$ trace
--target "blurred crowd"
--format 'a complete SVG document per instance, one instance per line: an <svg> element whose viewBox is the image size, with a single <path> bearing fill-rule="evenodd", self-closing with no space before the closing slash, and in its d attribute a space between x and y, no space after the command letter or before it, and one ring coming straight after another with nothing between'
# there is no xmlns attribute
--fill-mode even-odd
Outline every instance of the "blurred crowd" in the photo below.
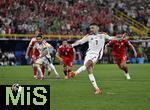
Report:
<svg viewBox="0 0 150 110"><path fill-rule="evenodd" d="M108 0L106 1L111 1L113 5L113 2L116 1L117 1L115 7L126 14L127 15L138 21L144 25L150 27L150 2L149 0Z"/></svg>
<svg viewBox="0 0 150 110"><path fill-rule="evenodd" d="M2 52L0 48L0 64L1 66L10 65L12 66L16 64L16 58L14 52Z"/></svg>
<svg viewBox="0 0 150 110"><path fill-rule="evenodd" d="M130 35L132 35L133 34L131 30L128 25L125 24L125 23L114 18L112 8L116 7L118 9L137 20L145 25L149 26L150 24L149 11L149 7L150 5L148 4L149 0L131 0L133 1L127 0L0 0L0 34L4 34L19 33L17 34L33 33L39 28L43 29L45 33L50 34L60 34L64 35L68 34L75 35L80 35L85 34L87 33L89 29L88 28L91 23L96 23L100 25L100 29L103 31L107 32L110 34L114 34L120 32L126 32Z"/></svg>

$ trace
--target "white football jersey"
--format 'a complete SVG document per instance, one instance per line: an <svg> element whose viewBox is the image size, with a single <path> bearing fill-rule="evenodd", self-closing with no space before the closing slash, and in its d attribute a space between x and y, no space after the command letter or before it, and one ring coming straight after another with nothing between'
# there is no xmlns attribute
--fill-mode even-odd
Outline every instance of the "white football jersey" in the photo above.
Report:
<svg viewBox="0 0 150 110"><path fill-rule="evenodd" d="M90 54L94 53L95 54L99 54L100 52L101 50L102 52L105 42L105 38L103 34L99 34L95 35L92 34L92 35L87 36L88 44L88 49L86 54L87 54L91 53Z"/></svg>
<svg viewBox="0 0 150 110"><path fill-rule="evenodd" d="M45 56L49 58L51 57L49 51L49 47L51 47L51 45L44 40L43 39L42 43L38 43L38 41L34 46L34 48L38 49L41 55L46 51L48 51L48 54Z"/></svg>
<svg viewBox="0 0 150 110"><path fill-rule="evenodd" d="M86 53L87 54L95 54L100 55L101 58L103 54L104 43L105 45L105 39L109 39L110 40L114 38L115 37L110 37L110 36L104 33L96 33L98 34L94 34L88 35L79 40L77 43L72 45L73 46L75 46L79 44L84 44L82 43L88 42L88 49Z"/></svg>

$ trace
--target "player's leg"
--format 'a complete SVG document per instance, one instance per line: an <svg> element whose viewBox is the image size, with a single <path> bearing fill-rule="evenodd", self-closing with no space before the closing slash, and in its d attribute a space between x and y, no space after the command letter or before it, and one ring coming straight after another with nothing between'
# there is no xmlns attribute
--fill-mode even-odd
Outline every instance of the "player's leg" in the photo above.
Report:
<svg viewBox="0 0 150 110"><path fill-rule="evenodd" d="M35 67L34 60L35 60L33 56L34 56L32 51L30 54L30 55L32 67L33 68L34 78L37 78L37 68Z"/></svg>
<svg viewBox="0 0 150 110"><path fill-rule="evenodd" d="M123 70L125 75L127 79L131 79L131 78L129 74L127 65L125 60L121 60L121 64L120 65L122 69Z"/></svg>
<svg viewBox="0 0 150 110"><path fill-rule="evenodd" d="M50 66L48 67L49 64L45 64L45 66L48 72L48 77L51 73L52 69Z"/></svg>
<svg viewBox="0 0 150 110"><path fill-rule="evenodd" d="M52 69L53 70L56 76L56 78L60 78L60 77L57 71L56 70L55 66L52 64L51 58L45 58L45 62L43 62L47 65L48 73L49 75Z"/></svg>
<svg viewBox="0 0 150 110"><path fill-rule="evenodd" d="M56 78L60 78L60 76L57 71L55 67L51 62L49 65L54 72L56 76Z"/></svg>
<svg viewBox="0 0 150 110"><path fill-rule="evenodd" d="M85 63L91 58L87 56L85 56L84 65L80 67L74 72L69 72L68 76L69 74L69 78L71 76L72 77L79 74L87 69Z"/></svg>
<svg viewBox="0 0 150 110"><path fill-rule="evenodd" d="M84 61L84 65L79 68L74 72L69 72L69 75L67 76L72 77L79 74L87 69L86 64L90 59L94 59L92 60L96 59L97 61L97 57L94 56L90 54L88 54L87 56L86 54Z"/></svg>
<svg viewBox="0 0 150 110"><path fill-rule="evenodd" d="M87 61L88 62L84 65L86 66L89 78L90 81L95 89L95 94L99 94L101 92L98 86L97 85L93 72L93 62L91 60Z"/></svg>
<svg viewBox="0 0 150 110"><path fill-rule="evenodd" d="M65 68L64 69L65 77L63 78L68 79L68 75L70 71L71 72L73 61L69 59L67 60L66 61Z"/></svg>
<svg viewBox="0 0 150 110"><path fill-rule="evenodd" d="M34 78L37 78L37 68L34 63L34 59L32 58L32 54L31 57L31 62L33 70L34 76Z"/></svg>
<svg viewBox="0 0 150 110"><path fill-rule="evenodd" d="M42 64L41 69L44 76L45 70L45 66L46 65Z"/></svg>
<svg viewBox="0 0 150 110"><path fill-rule="evenodd" d="M34 78L37 78L37 66L36 68L34 63L32 63L32 66L34 74Z"/></svg>
<svg viewBox="0 0 150 110"><path fill-rule="evenodd" d="M126 60L121 59L117 59L117 64L120 69L124 71L124 75L125 75L127 79L131 79L131 78L128 72L128 68L126 62Z"/></svg>
<svg viewBox="0 0 150 110"><path fill-rule="evenodd" d="M43 79L44 77L44 75L41 68L42 68L42 64L44 63L44 59L42 58L40 58L35 61L35 66L37 69L40 75L40 79Z"/></svg>
<svg viewBox="0 0 150 110"><path fill-rule="evenodd" d="M99 56L95 55L91 54L93 55L89 54L85 57L84 64L84 65L80 67L77 71L73 72L69 72L69 75L67 76L71 77L76 75L80 73L85 70L87 70L89 78L89 80L90 80L92 84L95 89L95 94L99 94L101 92L97 85L95 78L93 74L93 63L96 63L98 58L98 57Z"/></svg>
<svg viewBox="0 0 150 110"><path fill-rule="evenodd" d="M68 65L67 68L67 76L70 71L71 73L72 67L72 65Z"/></svg>
<svg viewBox="0 0 150 110"><path fill-rule="evenodd" d="M43 79L44 77L43 73L41 69L41 65L37 63L35 63L35 66L40 74L40 79Z"/></svg>
<svg viewBox="0 0 150 110"><path fill-rule="evenodd" d="M64 72L64 79L68 79L68 66L63 65L65 66L63 66Z"/></svg>

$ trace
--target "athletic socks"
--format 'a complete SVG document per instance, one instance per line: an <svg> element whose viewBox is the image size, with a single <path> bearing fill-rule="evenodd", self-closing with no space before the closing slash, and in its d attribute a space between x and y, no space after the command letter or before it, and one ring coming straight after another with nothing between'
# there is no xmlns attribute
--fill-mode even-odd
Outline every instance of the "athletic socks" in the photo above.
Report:
<svg viewBox="0 0 150 110"><path fill-rule="evenodd" d="M41 68L43 74L44 76L45 68L43 65Z"/></svg>
<svg viewBox="0 0 150 110"><path fill-rule="evenodd" d="M124 67L123 70L125 73L128 73L128 68L126 67Z"/></svg>
<svg viewBox="0 0 150 110"><path fill-rule="evenodd" d="M67 74L67 70L65 68L64 73L65 77Z"/></svg>
<svg viewBox="0 0 150 110"><path fill-rule="evenodd" d="M127 79L131 79L131 78L128 72L128 68L126 67L124 67L123 70L125 75Z"/></svg>
<svg viewBox="0 0 150 110"><path fill-rule="evenodd" d="M64 69L64 74L65 76L68 75L69 71L70 72L72 71L70 69L66 70L68 69Z"/></svg>
<svg viewBox="0 0 150 110"><path fill-rule="evenodd" d="M53 64L51 62L50 66L54 72L56 76L60 76L59 75L55 68Z"/></svg>
<svg viewBox="0 0 150 110"><path fill-rule="evenodd" d="M130 75L128 74L130 73L124 73L127 79L131 79Z"/></svg>
<svg viewBox="0 0 150 110"><path fill-rule="evenodd" d="M37 68L33 66L34 76L38 75L37 74Z"/></svg>
<svg viewBox="0 0 150 110"><path fill-rule="evenodd" d="M42 78L44 77L43 74L42 69L41 71L40 65L37 65L37 70L39 71L41 79Z"/></svg>
<svg viewBox="0 0 150 110"><path fill-rule="evenodd" d="M81 73L81 72L86 70L86 66L84 65L80 67L75 73L77 76L77 74Z"/></svg>
<svg viewBox="0 0 150 110"><path fill-rule="evenodd" d="M94 88L98 88L95 78L93 74L90 74L88 75L91 82Z"/></svg>

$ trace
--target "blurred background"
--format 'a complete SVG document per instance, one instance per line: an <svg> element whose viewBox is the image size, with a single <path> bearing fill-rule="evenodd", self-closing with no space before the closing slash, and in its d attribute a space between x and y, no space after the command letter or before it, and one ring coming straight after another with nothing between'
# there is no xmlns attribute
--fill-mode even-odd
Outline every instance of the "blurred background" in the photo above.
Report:
<svg viewBox="0 0 150 110"><path fill-rule="evenodd" d="M128 63L136 63L141 64L146 63L150 63L150 0L88 0L0 0L0 66L11 65L25 65L30 64L30 59L26 60L25 57L25 52L28 45L35 32L40 29L44 34L47 41L53 45L55 49L50 49L50 52L53 58L53 64L61 64L55 57L56 50L63 40L68 40L69 43L72 43L76 40L81 38L88 33L89 29L89 25L92 23L97 23L100 27L100 31L108 33L110 35L115 35L119 33L127 33L127 37L135 47L138 54L138 58L134 58L133 52L127 49L128 57ZM82 46L76 46L76 59L75 64L82 64L83 62L84 55L88 47L87 43ZM106 53L108 54L104 54L102 60L97 63L114 63L111 56L110 52Z"/></svg>

